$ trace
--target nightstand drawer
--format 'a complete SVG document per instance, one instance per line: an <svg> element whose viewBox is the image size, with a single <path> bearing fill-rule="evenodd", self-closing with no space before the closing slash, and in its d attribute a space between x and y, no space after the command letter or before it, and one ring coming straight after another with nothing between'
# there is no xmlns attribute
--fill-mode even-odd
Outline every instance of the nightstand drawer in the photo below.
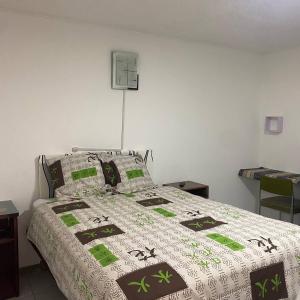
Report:
<svg viewBox="0 0 300 300"><path fill-rule="evenodd" d="M14 219L10 217L5 217L7 218L1 218L0 221L0 244L5 242L7 240L14 240L14 223L13 221Z"/></svg>

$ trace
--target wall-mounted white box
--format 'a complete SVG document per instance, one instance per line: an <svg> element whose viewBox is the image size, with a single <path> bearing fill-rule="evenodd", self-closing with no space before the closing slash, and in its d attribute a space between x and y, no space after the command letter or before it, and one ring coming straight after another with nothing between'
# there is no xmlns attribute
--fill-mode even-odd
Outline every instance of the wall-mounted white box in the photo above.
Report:
<svg viewBox="0 0 300 300"><path fill-rule="evenodd" d="M266 116L265 121L265 133L268 134L278 134L282 133L283 129L283 117L281 116Z"/></svg>

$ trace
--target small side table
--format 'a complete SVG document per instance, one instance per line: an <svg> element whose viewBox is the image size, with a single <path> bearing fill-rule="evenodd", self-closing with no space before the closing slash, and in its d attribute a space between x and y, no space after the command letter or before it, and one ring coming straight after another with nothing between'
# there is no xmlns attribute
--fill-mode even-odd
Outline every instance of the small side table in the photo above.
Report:
<svg viewBox="0 0 300 300"><path fill-rule="evenodd" d="M190 193L196 195L200 196L207 199L208 197L209 199L209 186L203 184L190 181L181 181L183 182L178 182L163 184L163 186L171 186Z"/></svg>
<svg viewBox="0 0 300 300"><path fill-rule="evenodd" d="M19 296L19 266L18 243L18 219L19 213L12 201L0 201L0 299L5 299Z"/></svg>

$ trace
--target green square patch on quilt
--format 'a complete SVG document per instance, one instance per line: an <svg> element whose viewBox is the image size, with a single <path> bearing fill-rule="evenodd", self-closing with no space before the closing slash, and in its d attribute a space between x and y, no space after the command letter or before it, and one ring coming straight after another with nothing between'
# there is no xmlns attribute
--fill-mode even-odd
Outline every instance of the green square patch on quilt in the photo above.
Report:
<svg viewBox="0 0 300 300"><path fill-rule="evenodd" d="M63 222L64 222L66 226L71 227L75 225L80 223L74 216L73 214L67 214L65 215L64 215L60 217Z"/></svg>
<svg viewBox="0 0 300 300"><path fill-rule="evenodd" d="M106 245L100 244L90 249L89 250L90 253L98 260L100 260L109 255L111 255L111 252L104 246Z"/></svg>
<svg viewBox="0 0 300 300"><path fill-rule="evenodd" d="M95 167L91 168L83 169L76 171L72 172L71 175L73 180L75 181L81 179L90 177L95 176L97 175L97 171Z"/></svg>
<svg viewBox="0 0 300 300"><path fill-rule="evenodd" d="M128 179L132 179L140 177L144 177L144 173L142 169L133 169L135 170L130 170L126 172Z"/></svg>
<svg viewBox="0 0 300 300"><path fill-rule="evenodd" d="M237 242L227 237L217 233L211 233L213 234L209 234L206 236L213 240L229 248L234 251L240 251L244 249L245 247Z"/></svg>
<svg viewBox="0 0 300 300"><path fill-rule="evenodd" d="M124 194L127 198L131 198L135 197L135 194L131 192L129 193L123 193L123 196Z"/></svg>
<svg viewBox="0 0 300 300"><path fill-rule="evenodd" d="M166 217L175 217L176 215L176 214L165 209L161 208L157 208L153 209L153 210Z"/></svg>
<svg viewBox="0 0 300 300"><path fill-rule="evenodd" d="M100 244L88 250L102 266L105 267L118 260L118 258L110 252L110 251L104 244Z"/></svg>
<svg viewBox="0 0 300 300"><path fill-rule="evenodd" d="M100 260L99 261L102 266L105 267L109 265L118 260L118 259L115 255L111 254Z"/></svg>

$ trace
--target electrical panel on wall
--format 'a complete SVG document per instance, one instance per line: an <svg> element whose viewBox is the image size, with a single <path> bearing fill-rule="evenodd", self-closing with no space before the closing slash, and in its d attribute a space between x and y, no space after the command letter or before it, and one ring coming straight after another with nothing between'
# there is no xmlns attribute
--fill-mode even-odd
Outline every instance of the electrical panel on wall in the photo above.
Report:
<svg viewBox="0 0 300 300"><path fill-rule="evenodd" d="M129 90L138 90L139 76L137 72L138 54L133 52L117 51L112 51L112 89Z"/></svg>

